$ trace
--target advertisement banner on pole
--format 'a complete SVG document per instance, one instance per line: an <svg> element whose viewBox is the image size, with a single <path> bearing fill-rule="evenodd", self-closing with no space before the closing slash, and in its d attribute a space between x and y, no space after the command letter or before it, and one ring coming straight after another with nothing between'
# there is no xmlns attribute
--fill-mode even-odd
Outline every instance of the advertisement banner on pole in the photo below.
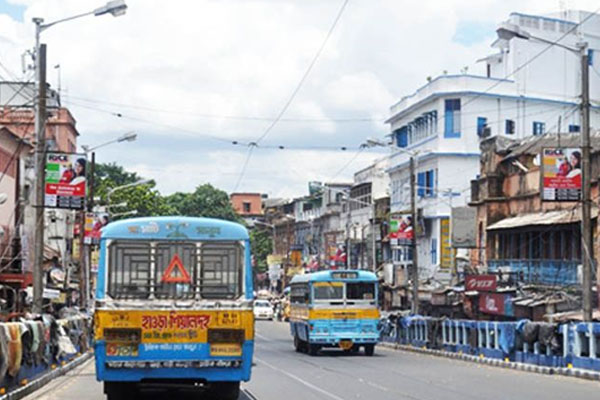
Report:
<svg viewBox="0 0 600 400"><path fill-rule="evenodd" d="M544 201L577 201L581 200L582 177L581 176L581 149L577 148L542 148L542 192Z"/></svg>
<svg viewBox="0 0 600 400"><path fill-rule="evenodd" d="M45 207L54 208L82 210L85 204L86 190L86 166L87 162L85 154L53 153L48 153L46 158L45 175Z"/></svg>
<svg viewBox="0 0 600 400"><path fill-rule="evenodd" d="M109 222L109 218L107 213L86 213L85 217L84 232L84 244L98 244L100 240L101 232L102 227L106 226Z"/></svg>
<svg viewBox="0 0 600 400"><path fill-rule="evenodd" d="M403 215L399 215L391 219L389 224L390 230L389 239L398 239L398 245L406 244L414 238L414 232L413 227L412 218L410 214Z"/></svg>

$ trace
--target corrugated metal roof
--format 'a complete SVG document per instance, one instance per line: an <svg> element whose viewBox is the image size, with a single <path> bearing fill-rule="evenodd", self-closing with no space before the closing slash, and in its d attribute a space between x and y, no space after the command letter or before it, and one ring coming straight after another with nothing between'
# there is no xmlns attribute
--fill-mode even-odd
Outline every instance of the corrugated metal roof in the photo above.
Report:
<svg viewBox="0 0 600 400"><path fill-rule="evenodd" d="M510 148L510 152L506 155L505 159L510 159L525 154L536 155L541 153L542 148L549 147L577 148L581 146L581 133L561 133L559 137L556 133L549 133L543 136L532 136L524 139ZM590 134L590 139L593 151L595 152L600 150L600 131L594 131L592 130Z"/></svg>
<svg viewBox="0 0 600 400"><path fill-rule="evenodd" d="M524 226L538 226L575 223L581 221L581 212L580 208L575 209L562 210L525 214L513 217L503 219L487 227L487 230L492 230L509 229ZM598 217L598 210L596 206L592 210L592 218Z"/></svg>

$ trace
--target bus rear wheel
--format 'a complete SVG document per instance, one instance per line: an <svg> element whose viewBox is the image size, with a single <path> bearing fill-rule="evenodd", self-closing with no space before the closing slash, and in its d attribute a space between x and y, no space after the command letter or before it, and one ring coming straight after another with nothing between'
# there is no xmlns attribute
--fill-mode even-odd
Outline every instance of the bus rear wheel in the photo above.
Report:
<svg viewBox="0 0 600 400"><path fill-rule="evenodd" d="M104 382L104 393L106 394L107 400L129 400L133 398L137 398L135 390L135 384L130 382Z"/></svg>
<svg viewBox="0 0 600 400"><path fill-rule="evenodd" d="M238 400L240 393L240 382L213 382L210 387L210 398L217 400Z"/></svg>
<svg viewBox="0 0 600 400"><path fill-rule="evenodd" d="M318 353L320 349L320 346L316 344L308 344L308 354L312 356L316 356Z"/></svg>
<svg viewBox="0 0 600 400"><path fill-rule="evenodd" d="M364 346L366 356L372 356L374 355L375 345L373 344L368 344Z"/></svg>
<svg viewBox="0 0 600 400"><path fill-rule="evenodd" d="M300 353L303 351L303 347L302 342L297 335L294 335L294 343L295 351Z"/></svg>

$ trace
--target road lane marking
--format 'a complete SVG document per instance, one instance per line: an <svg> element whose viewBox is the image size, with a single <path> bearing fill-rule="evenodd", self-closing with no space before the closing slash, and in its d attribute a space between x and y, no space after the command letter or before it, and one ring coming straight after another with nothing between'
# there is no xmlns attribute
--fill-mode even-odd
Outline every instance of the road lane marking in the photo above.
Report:
<svg viewBox="0 0 600 400"><path fill-rule="evenodd" d="M346 400L336 395L318 387L294 375L274 366L271 364L257 357L253 357L258 361L264 365L280 373L281 373L294 380L313 390L318 392L332 399L337 400Z"/></svg>

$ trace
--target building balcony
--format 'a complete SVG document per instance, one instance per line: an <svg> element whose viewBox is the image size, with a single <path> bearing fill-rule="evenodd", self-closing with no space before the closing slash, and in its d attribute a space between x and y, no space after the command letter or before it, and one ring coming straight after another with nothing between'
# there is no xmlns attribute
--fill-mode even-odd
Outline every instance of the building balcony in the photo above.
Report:
<svg viewBox="0 0 600 400"><path fill-rule="evenodd" d="M563 286L570 285L574 285L579 283L578 274L578 267L582 262L579 260L528 260L502 259L500 260L488 260L488 272L493 273L497 273L510 274L513 280L528 283L544 285L559 285Z"/></svg>
<svg viewBox="0 0 600 400"><path fill-rule="evenodd" d="M481 93L489 91L492 85L496 85L493 89L493 94L512 96L516 95L517 89L515 82L511 80L492 78L488 78L484 76L468 75L445 75L439 76L418 89L414 94L404 97L390 108L391 121L401 117L401 114L409 110L413 107L428 99L446 94L462 93L467 92Z"/></svg>

